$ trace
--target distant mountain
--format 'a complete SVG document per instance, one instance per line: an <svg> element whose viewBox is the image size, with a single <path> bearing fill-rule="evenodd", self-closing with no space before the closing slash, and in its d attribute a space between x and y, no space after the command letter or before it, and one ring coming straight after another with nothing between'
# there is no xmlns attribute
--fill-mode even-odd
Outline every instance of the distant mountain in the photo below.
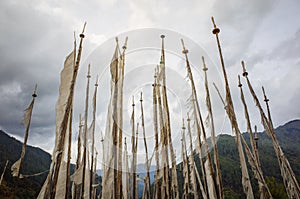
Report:
<svg viewBox="0 0 300 199"><path fill-rule="evenodd" d="M12 137L11 137L1 130L0 131L0 169L1 175L5 165L6 160L9 160L8 166L4 176L3 182L0 188L0 198L10 198L13 196L16 198L36 198L37 194L38 194L41 187L47 176L47 173L38 176L21 179L13 178L11 174L10 168L15 161L19 159L21 151L22 146L21 142ZM21 171L22 174L33 174L48 170L51 162L51 158L50 154L38 148L30 146L26 146L26 152L25 157L22 164Z"/></svg>
<svg viewBox="0 0 300 199"><path fill-rule="evenodd" d="M226 198L245 198L242 188L241 181L241 173L237 148L234 136L224 134L219 136L217 146L218 146L221 169L222 178ZM258 134L259 138L258 143L259 154L262 167L263 173L274 197L275 198L287 198L285 193L281 175L278 164L277 158L275 154L271 139L264 132ZM289 161L299 183L300 181L300 120L294 120L276 128L275 131L277 139L285 154ZM249 172L253 189L255 193L255 197L258 198L258 185L256 180L253 176L250 166L248 165ZM198 154L194 154L198 170L201 173L199 157ZM183 178L182 174L178 171L179 181L179 187L182 187ZM248 133L242 134L250 146Z"/></svg>
<svg viewBox="0 0 300 199"><path fill-rule="evenodd" d="M4 177L4 181L0 188L0 198L11 198L15 195L15 198L36 198L37 195L46 177L46 174L37 177L33 177L22 179L17 179L12 177L10 171L11 165L19 158L21 150L22 143L14 138L9 136L0 129L0 173L2 173L6 160L9 159L9 165ZM238 155L234 136L224 134L219 136L218 145L223 183L226 198L245 198L242 190L241 179L241 174ZM277 159L270 138L264 133L259 133L259 142L258 140L259 153L263 172L274 198L287 198L283 186ZM294 120L276 128L276 136L283 150L289 161L299 182L300 180L300 120ZM27 146L27 149L22 170L22 174L29 174L36 173L47 170L51 162L51 156L47 152L35 147ZM180 195L183 180L181 162L178 166L178 178ZM258 186L249 167L249 171L252 185L257 198ZM138 164L138 170L142 179L145 175L144 164ZM201 171L198 156L199 155L195 154L196 163L199 171ZM152 183L154 179L154 167L152 166L150 174ZM143 183L139 181L139 194L141 195L143 188ZM249 143L249 135L245 132L243 135ZM99 169L97 174L102 174Z"/></svg>

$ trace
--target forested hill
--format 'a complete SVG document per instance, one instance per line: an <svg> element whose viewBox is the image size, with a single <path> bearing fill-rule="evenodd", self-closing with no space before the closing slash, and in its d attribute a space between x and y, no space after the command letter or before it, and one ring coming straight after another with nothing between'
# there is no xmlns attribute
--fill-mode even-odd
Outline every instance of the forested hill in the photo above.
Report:
<svg viewBox="0 0 300 199"><path fill-rule="evenodd" d="M1 130L0 131L0 169L1 175L5 165L7 159L9 161L8 166L6 171L4 177L2 184L0 188L0 198L10 198L13 196L16 198L36 198L37 195L48 173L38 176L21 179L13 178L11 174L10 169L12 165L15 161L19 159L21 152L22 147L22 143L14 138L11 137ZM51 155L48 153L38 148L30 146L26 146L26 153L22 163L21 173L26 175L27 174L33 174L41 172L48 170L51 162Z"/></svg>
<svg viewBox="0 0 300 199"><path fill-rule="evenodd" d="M226 198L245 198L242 188L241 179L241 173L237 148L234 137L226 134L220 136L217 143L218 147L220 160L222 177ZM264 132L258 134L259 139L258 142L259 155L262 167L263 173L274 197L275 198L287 198L284 189L276 155L275 154L271 139ZM276 137L286 156L289 161L299 183L300 181L300 120L293 120L275 129ZM258 197L258 185L248 164L248 168L250 175L252 185L257 199ZM250 146L248 133L242 134ZM196 165L201 172L199 158ZM194 156L198 158L198 155Z"/></svg>
<svg viewBox="0 0 300 199"><path fill-rule="evenodd" d="M0 198L24 198L36 198L42 184L46 177L46 174L36 177L32 177L21 179L14 178L11 176L10 169L11 165L19 158L21 150L22 143L14 138L7 135L7 134L0 130L0 174L1 176L6 160L9 160L9 164L5 174L3 182L0 188ZM245 198L242 190L241 179L241 174L238 155L234 136L224 134L219 136L218 142L218 146L220 158L222 178L225 191L226 198ZM266 178L274 198L286 198L277 159L275 155L271 140L265 133L259 133L259 138L258 145L260 158L264 175ZM282 148L292 167L299 182L300 182L300 120L294 120L276 128L276 136ZM51 158L50 154L38 148L29 146L28 145L21 173L26 174L31 174L40 172L49 169ZM251 181L255 193L259 192L258 191L256 180L254 179L249 166L249 172L251 176ZM182 187L182 172L178 168L179 187ZM199 172L200 171L198 155L195 155ZM246 133L242 135L249 141L249 137Z"/></svg>

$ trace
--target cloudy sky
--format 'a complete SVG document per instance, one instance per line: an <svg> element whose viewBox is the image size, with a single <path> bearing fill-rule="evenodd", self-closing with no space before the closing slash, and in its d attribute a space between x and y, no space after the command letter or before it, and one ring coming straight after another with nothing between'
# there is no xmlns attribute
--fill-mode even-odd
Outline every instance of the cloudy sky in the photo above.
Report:
<svg viewBox="0 0 300 199"><path fill-rule="evenodd" d="M193 67L200 101L204 103L203 77L201 67L201 56L205 56L208 63L210 84L215 81L223 94L223 85L217 48L212 29L211 16L213 16L221 30L220 37L226 65L235 105L241 129L246 129L242 108L237 87L237 75L241 73L240 61L245 60L249 74L257 93L261 97L261 86L265 86L270 102L275 126L281 125L290 120L300 118L300 86L299 82L300 66L300 2L296 0L264 0L245 1L233 0L219 1L213 0L169 1L123 0L91 0L87 1L73 0L9 0L0 2L0 52L0 129L22 140L26 128L21 125L23 110L28 106L35 83L38 83L38 96L34 109L29 144L40 147L49 152L53 151L55 128L55 106L58 95L59 81L64 59L73 48L73 32L79 34L85 21L87 22L86 35L75 97L74 132L74 143L78 127L78 114L83 112L87 64L92 63L92 86L98 73L100 77L97 116L97 138L105 129L105 119L109 97L109 74L107 68L111 58L115 44L114 37L119 36L120 45L123 45L125 36L129 36L126 62L124 111L125 117L130 115L131 108L130 104L131 96L135 95L137 99L141 90L145 93L146 127L150 139L152 139L151 85L155 64L159 63L160 34L166 35L168 81L171 111L171 117L175 123L172 127L175 135L174 139L180 140L180 130L181 118L186 116L187 108L185 102L188 98L185 67L181 52L180 38L184 38ZM228 120L225 116L224 110L214 90L211 90L213 97L215 119L218 133L231 133ZM244 88L253 121L262 130L257 112L246 88ZM100 150L100 139L96 139ZM124 128L128 128L128 118Z"/></svg>

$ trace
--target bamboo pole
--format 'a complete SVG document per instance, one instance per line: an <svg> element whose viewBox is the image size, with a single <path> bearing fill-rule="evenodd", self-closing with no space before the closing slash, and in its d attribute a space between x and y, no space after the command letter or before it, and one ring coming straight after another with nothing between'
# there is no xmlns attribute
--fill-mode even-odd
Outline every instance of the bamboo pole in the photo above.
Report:
<svg viewBox="0 0 300 199"><path fill-rule="evenodd" d="M95 143L94 138L95 140L95 131L96 113L97 97L98 81L98 76L97 76L95 84L95 88L93 98L93 114L92 131L92 148L91 159L90 176L90 184L89 197L92 198L93 196L93 185L95 182L93 177L91 177L95 175L93 174L94 166L94 157Z"/></svg>
<svg viewBox="0 0 300 199"><path fill-rule="evenodd" d="M37 93L37 85L36 83L33 94L32 95L32 101L29 107L30 109L29 118L28 123L26 127L26 130L24 138L24 143L23 141L21 156L19 160L20 160L19 167L17 170L17 174L16 174L18 178L20 177L20 173L22 166L22 161L25 156L27 142L29 134L30 124L31 124L32 110L34 105L35 99L37 96L36 91Z"/></svg>
<svg viewBox="0 0 300 199"><path fill-rule="evenodd" d="M193 191L194 198L199 198L198 193L198 191L196 181L195 171L196 167L195 169L194 164L195 166L194 161L195 163L194 159L193 148L191 132L190 119L188 114L187 118L188 136L189 136L190 144L189 146L191 154L190 155L190 165L191 179Z"/></svg>
<svg viewBox="0 0 300 199"><path fill-rule="evenodd" d="M76 61L74 67L72 80L70 90L70 94L69 94L66 108L62 123L58 125L61 125L60 133L61 131L61 137L58 141L56 148L56 152L59 152L56 154L52 154L54 155L54 159L51 164L52 164L53 168L50 170L49 175L49 180L45 182L47 183L44 196L45 199L47 198L54 199L55 197L57 181L62 159L62 154L61 152L63 149L65 141L65 136L68 123L69 115L68 113L70 112L73 100L74 94L74 89L79 67L81 57L82 49L83 38L85 37L84 33L86 25L86 23L85 23L81 34L80 35L80 40L79 49L77 54ZM74 41L74 52L76 52L76 44Z"/></svg>
<svg viewBox="0 0 300 199"><path fill-rule="evenodd" d="M68 149L67 164L66 181L66 186L65 199L68 199L69 198L70 182L70 167L71 153L72 137L72 125L73 111L73 107L70 112L69 121L69 132L68 137L69 135L68 140Z"/></svg>
<svg viewBox="0 0 300 199"><path fill-rule="evenodd" d="M295 198L299 199L300 197L300 189L299 184L291 167L288 160L285 156L277 140L272 123L266 116L257 97L248 77L248 73L245 68L244 62L242 60L243 75L246 79L248 87L259 111L261 116L261 121L265 129L267 134L271 139L273 143L274 150L276 154L278 161L285 188L289 198Z"/></svg>
<svg viewBox="0 0 300 199"><path fill-rule="evenodd" d="M225 85L226 95L226 111L229 117L231 123L232 129L235 133L236 137L236 143L237 143L240 160L241 165L242 177L242 182L244 193L246 194L247 198L251 199L254 198L253 192L247 167L246 165L245 156L242 147L242 145L240 137L240 132L237 121L231 96L230 88L228 82L227 75L224 62L220 43L218 35L220 31L220 30L216 25L213 17L212 16L212 21L214 28L212 32L212 33L216 35L216 38L219 54L220 59L223 73Z"/></svg>
<svg viewBox="0 0 300 199"><path fill-rule="evenodd" d="M213 169L211 157L208 146L206 134L202 117L199 104L198 101L197 94L191 69L187 54L188 54L188 50L185 47L183 39L181 39L182 44L183 48L183 54L185 54L186 64L188 75L189 78L191 82L192 96L192 100L194 112L194 116L196 124L197 130L198 142L200 151L199 156L201 164L202 171L204 175L204 187L205 193L203 194L208 194L209 196L213 198L217 198L216 187L216 180L214 176L214 169ZM202 151L202 142L203 142L204 149L206 157L207 157L208 165L208 170L207 172L203 162ZM208 186L208 180L212 178L212 186ZM201 134L202 132L203 141L202 141L201 140ZM199 124L200 121L200 126Z"/></svg>
<svg viewBox="0 0 300 199"><path fill-rule="evenodd" d="M7 160L5 166L1 175L0 182L0 186L2 184L3 178L8 164L9 160Z"/></svg>
<svg viewBox="0 0 300 199"><path fill-rule="evenodd" d="M260 197L262 199L264 199L266 194L268 195L268 198L272 198L272 196L267 184L265 181L260 164L260 163L254 139L252 130L251 125L249 114L246 102L243 91L241 82L240 81L240 76L238 76L238 87L240 87L240 91L241 99L244 109L244 113L247 125L247 131L249 132L250 138L250 142L252 150L252 152L251 154L253 157L255 165L254 174L258 181ZM245 145L247 145L246 141L245 143L244 141ZM245 147L249 148L248 146ZM249 157L248 160L249 162Z"/></svg>
<svg viewBox="0 0 300 199"><path fill-rule="evenodd" d="M137 155L138 139L138 135L139 123L137 123L136 130L135 148L134 149L135 159L134 163L135 171L134 175L135 175L136 186L135 187L136 191L135 189L135 197L136 199L140 198L138 197L139 191L138 192L139 185L138 187L137 178L139 177L139 173L138 175L136 169L137 159Z"/></svg>
<svg viewBox="0 0 300 199"><path fill-rule="evenodd" d="M118 72L119 73L118 80L118 84L117 82L118 88L118 136L118 151L117 149L118 155L118 168L117 179L118 177L117 185L118 189L117 190L117 197L120 198L122 197L122 189L123 191L122 184L122 158L123 152L122 150L123 146L122 142L123 138L123 92L124 76L125 56L125 52L127 48L127 45L128 37L126 37L125 42L122 48L123 52L121 53Z"/></svg>
<svg viewBox="0 0 300 199"><path fill-rule="evenodd" d="M214 160L216 171L216 183L218 187L218 197L221 199L223 199L224 198L223 185L222 181L220 165L219 158L218 149L216 141L215 129L213 115L211 102L210 97L210 93L208 85L207 71L208 69L206 66L205 61L203 56L202 55L203 68L205 80L206 99L206 103L209 115L211 127L211 137L214 153Z"/></svg>
<svg viewBox="0 0 300 199"><path fill-rule="evenodd" d="M145 131L144 117L143 102L142 92L141 91L140 99L141 109L142 123L142 127L144 142L145 149L146 155L146 161L145 165L146 163L147 177L147 183L149 198L152 198L151 184L150 180L150 176L149 169L150 171L149 165L148 150L146 138Z"/></svg>
<svg viewBox="0 0 300 199"><path fill-rule="evenodd" d="M158 72L155 67L154 84L152 85L153 87L153 122L154 126L155 142L155 149L156 169L155 181L154 185L155 189L155 198L157 198L161 197L161 191L159 173L160 175L160 167L159 158L158 147L159 143L158 132L158 115L157 111L158 107L157 96L157 85L158 87L157 78L157 72Z"/></svg>
<svg viewBox="0 0 300 199"><path fill-rule="evenodd" d="M160 65L162 73L162 98L163 102L164 112L165 118L164 116L166 126L167 140L168 145L170 149L171 158L172 166L172 184L171 189L173 193L173 195L175 199L179 198L178 188L178 184L176 166L176 162L175 155L173 147L171 132L170 119L169 109L167 96L166 83L165 63L164 41L165 36L163 35L161 35L162 42L161 57Z"/></svg>
<svg viewBox="0 0 300 199"><path fill-rule="evenodd" d="M169 198L170 196L169 176L169 159L168 152L167 137L165 121L163 109L162 102L161 92L159 87L161 86L160 81L159 79L158 83L157 96L159 115L160 131L161 135L162 151L162 170L163 174L162 183L162 198ZM160 70L159 75L160 77L161 75L160 76L161 71Z"/></svg>
<svg viewBox="0 0 300 199"><path fill-rule="evenodd" d="M89 102L88 104L89 96L89 87L91 75L90 74L90 63L88 66L87 82L86 93L85 111L85 119L83 135L83 169L81 193L81 198L84 199L84 195L85 191L84 187L86 171L86 159L88 154L87 153L87 141L88 127L87 123L88 119L88 108Z"/></svg>
<svg viewBox="0 0 300 199"><path fill-rule="evenodd" d="M132 157L133 155L131 167L132 185L132 193L131 198L137 198L135 197L136 195L136 162L135 164L136 154L135 149L136 143L135 139L138 139L135 136L135 121L134 106L135 108L134 100L134 96L132 96L132 114L131 118L132 134L131 142L132 144Z"/></svg>
<svg viewBox="0 0 300 199"><path fill-rule="evenodd" d="M182 160L183 168L183 179L184 177L183 190L182 197L183 199L187 199L189 198L190 186L190 178L188 166L187 153L186 145L185 134L185 128L186 130L184 123L184 118L182 121L182 136L181 140L182 144L182 156L183 162Z"/></svg>

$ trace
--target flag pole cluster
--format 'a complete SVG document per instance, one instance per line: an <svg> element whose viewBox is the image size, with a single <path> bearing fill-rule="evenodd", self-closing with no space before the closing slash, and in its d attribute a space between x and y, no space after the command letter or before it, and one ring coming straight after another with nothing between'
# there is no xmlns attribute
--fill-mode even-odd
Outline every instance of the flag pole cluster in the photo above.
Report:
<svg viewBox="0 0 300 199"><path fill-rule="evenodd" d="M165 35L161 35L161 53L157 60L159 64L154 67L154 77L152 91L152 99L154 146L147 144L145 121L144 104L142 91L140 97L140 117L136 117L136 105L132 95L132 112L130 120L131 132L131 147L123 132L123 93L125 66L125 60L128 38L125 38L124 45L120 48L119 41L116 37L116 45L110 65L110 97L107 114L105 132L101 138L95 137L97 109L98 75L97 75L92 102L92 122L88 126L89 99L91 72L91 66L88 64L86 95L84 115L79 117L79 129L77 141L77 155L75 171L71 176L70 171L74 95L77 76L79 69L86 23L84 26L80 38L78 52L75 39L73 51L66 57L60 78L59 94L56 106L56 138L51 163L46 180L37 198L42 199L67 198L78 199L113 198L135 199L140 198L171 198L175 199L184 198L225 199L221 166L217 145L212 102L210 95L208 76L208 68L202 56L202 67L204 75L204 84L206 96L205 101L207 116L205 120L198 98L196 85L188 56L189 52L182 38L181 41L191 96L187 99L191 109L186 112L186 118L182 118L181 137L181 151L182 163L178 164L172 138L171 115L167 93L165 45ZM239 156L241 173L241 184L246 199L254 199L254 191L246 162L248 162L258 184L259 198L264 199L273 197L263 174L259 157L257 127L254 134L240 76L238 76L238 86L248 132L250 137L250 148L245 140L241 132L235 112L219 37L220 30L212 17L213 29L212 33L215 35L225 87L225 97L224 100L216 84L213 84L224 106L234 134ZM288 197L300 199L300 189L294 173L276 138L270 111L269 100L266 95L264 87L262 89L267 110L267 115L264 111L248 77L244 62L242 61L242 72L249 90L259 111L262 125L265 129L267 135L271 138L278 161L281 174ZM23 124L27 127L20 157L11 167L12 175L19 178L43 174L22 175L22 164L25 154L34 103L37 96L37 86L35 86L32 101L24 113ZM138 140L139 128L141 128L145 152L145 164L146 175L140 175L137 165L138 161ZM101 139L102 154L98 154L102 161L102 182L96 181L96 175L98 153L95 144L97 139ZM150 171L153 156L155 159L155 166L154 179L151 179ZM139 195L140 183L144 184L143 194ZM148 150L152 146L154 150L153 155L149 157ZM8 161L1 176L0 185L4 174ZM179 176L183 177L183 182L179 183ZM198 156L200 167L196 166ZM208 145L212 146L213 156Z"/></svg>

